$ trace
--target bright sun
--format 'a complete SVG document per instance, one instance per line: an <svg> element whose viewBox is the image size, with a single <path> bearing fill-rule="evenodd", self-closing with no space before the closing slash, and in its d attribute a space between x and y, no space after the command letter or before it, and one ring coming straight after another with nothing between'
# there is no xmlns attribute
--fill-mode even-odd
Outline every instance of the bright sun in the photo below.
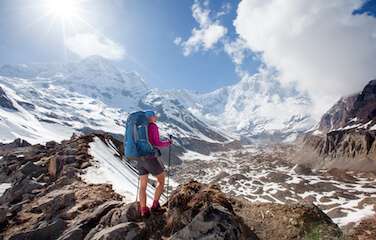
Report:
<svg viewBox="0 0 376 240"><path fill-rule="evenodd" d="M78 15L79 8L78 3L77 5L78 0L47 0L46 3L46 7L47 15L55 17L57 17L63 20L67 20L72 18Z"/></svg>

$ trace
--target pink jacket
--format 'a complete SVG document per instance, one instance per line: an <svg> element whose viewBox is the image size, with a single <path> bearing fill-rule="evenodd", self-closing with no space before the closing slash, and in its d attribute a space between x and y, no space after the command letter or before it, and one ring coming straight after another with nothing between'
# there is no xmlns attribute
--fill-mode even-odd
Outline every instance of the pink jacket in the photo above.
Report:
<svg viewBox="0 0 376 240"><path fill-rule="evenodd" d="M148 135L150 143L155 147L160 148L164 148L169 146L170 144L170 142L168 141L161 141L160 138L158 127L155 123L149 123L148 128Z"/></svg>

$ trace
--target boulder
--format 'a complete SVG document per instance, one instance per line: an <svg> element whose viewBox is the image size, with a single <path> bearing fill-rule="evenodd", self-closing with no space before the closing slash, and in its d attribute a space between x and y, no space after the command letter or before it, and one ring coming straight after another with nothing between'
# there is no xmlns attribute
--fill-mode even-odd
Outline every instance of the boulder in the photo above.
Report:
<svg viewBox="0 0 376 240"><path fill-rule="evenodd" d="M30 161L28 161L28 162L21 166L21 168L19 170L25 175L34 177L38 177L41 173L45 171L45 168L42 167L37 165Z"/></svg>
<svg viewBox="0 0 376 240"><path fill-rule="evenodd" d="M222 171L218 173L211 181L212 184L215 184L226 177L230 175L226 172L224 171Z"/></svg>
<svg viewBox="0 0 376 240"><path fill-rule="evenodd" d="M222 225L218 222L228 220L227 224L232 223L234 223L234 229L239 229L231 236L233 237L238 235L239 239L254 239L255 234L251 231L249 227L245 225L241 219L234 213L231 201L224 193L220 191L218 185L204 185L195 181L191 181L179 186L172 194L169 203L166 219L166 225L164 231L174 235L183 229L183 233L175 235L176 239L180 239L185 236L189 229L198 226L200 221L208 221L204 224L207 228L201 233L204 240L206 234L209 234L207 239L210 239L210 229L216 231L223 228L226 224ZM193 224L190 228L186 226L191 223ZM225 234L220 236L227 236L227 232ZM194 218L198 215L197 219Z"/></svg>
<svg viewBox="0 0 376 240"><path fill-rule="evenodd" d="M10 209L9 207L9 212L12 214L16 214L17 212L21 211L23 204L24 204L30 201L28 200L24 200L24 201L11 205Z"/></svg>
<svg viewBox="0 0 376 240"><path fill-rule="evenodd" d="M59 155L57 158L59 162L63 162L65 164L71 164L76 162L76 156L74 155Z"/></svg>
<svg viewBox="0 0 376 240"><path fill-rule="evenodd" d="M174 234L170 239L172 240L195 239L203 239L232 240L245 239L254 240L258 239L256 235L252 233L245 237L242 233L242 227L239 222L235 215L231 213L225 208L221 206L210 206L212 205L206 207L195 216L190 223L189 223L182 229Z"/></svg>
<svg viewBox="0 0 376 240"><path fill-rule="evenodd" d="M0 208L0 225L4 223L5 222L7 218L7 214L9 210L8 206L4 205L1 205Z"/></svg>
<svg viewBox="0 0 376 240"><path fill-rule="evenodd" d="M37 228L35 229L23 232L17 233L9 237L9 240L53 240L57 239L59 235L63 232L66 224L62 219L58 218L50 222L45 221L41 222Z"/></svg>
<svg viewBox="0 0 376 240"><path fill-rule="evenodd" d="M148 239L144 228L141 228L137 223L131 222L126 222L128 223L123 223L116 225L112 227L106 228L101 231L97 233L92 237L91 236L90 240L125 240ZM88 240L90 239L84 238Z"/></svg>
<svg viewBox="0 0 376 240"><path fill-rule="evenodd" d="M44 213L45 218L48 218L54 216L59 211L65 208L73 205L75 201L75 195L74 191L66 190L56 190L51 192L39 199L36 206L30 210L31 212L36 213Z"/></svg>
<svg viewBox="0 0 376 240"><path fill-rule="evenodd" d="M245 200L240 199L235 201L234 206L235 213L242 217L246 225L251 227L260 239L265 240L279 240L302 239L314 239L337 240L342 237L342 233L338 226L323 212L319 208L312 204L290 203L292 204L260 203L251 203ZM312 236L316 236L316 238L312 238Z"/></svg>
<svg viewBox="0 0 376 240"><path fill-rule="evenodd" d="M82 214L79 219L72 224L72 227L67 230L64 234L67 238L68 237L73 234L78 235L86 236L87 239L91 239L92 236L96 234L101 227L99 224L100 220L113 209L118 207L121 206L122 202L118 201L108 201L95 208L97 209L90 213L86 213L85 215Z"/></svg>
<svg viewBox="0 0 376 240"><path fill-rule="evenodd" d="M50 141L46 142L46 148L49 149L55 148L57 146L57 142L53 141Z"/></svg>
<svg viewBox="0 0 376 240"><path fill-rule="evenodd" d="M265 177L259 178L262 180L269 182L273 182L282 183L291 178L289 175L279 172L270 172Z"/></svg>
<svg viewBox="0 0 376 240"><path fill-rule="evenodd" d="M74 227L69 229L60 236L57 240L82 240L84 238L84 234L82 229L78 226L76 226Z"/></svg>
<svg viewBox="0 0 376 240"><path fill-rule="evenodd" d="M332 168L326 172L326 175L332 176L335 180L346 182L348 182L352 183L356 181L356 178L349 174L345 171L337 168Z"/></svg>
<svg viewBox="0 0 376 240"><path fill-rule="evenodd" d="M229 181L227 181L231 184L234 184L239 181L242 180L248 180L248 179L245 175L241 174L234 174L229 177Z"/></svg>
<svg viewBox="0 0 376 240"><path fill-rule="evenodd" d="M0 202L3 203L15 203L21 201L24 194L29 193L31 193L34 189L38 189L43 188L43 185L35 181L28 178L25 178L20 181L14 184L12 188L6 190L4 194L0 197Z"/></svg>
<svg viewBox="0 0 376 240"><path fill-rule="evenodd" d="M100 224L107 226L114 226L114 225L126 222L133 221L138 221L142 218L141 217L139 213L139 206L138 202L133 202L122 207L113 209L106 214L101 220Z"/></svg>
<svg viewBox="0 0 376 240"><path fill-rule="evenodd" d="M312 169L307 166L299 164L297 164L293 169L293 170L296 174L303 175L312 175L313 173L312 174Z"/></svg>

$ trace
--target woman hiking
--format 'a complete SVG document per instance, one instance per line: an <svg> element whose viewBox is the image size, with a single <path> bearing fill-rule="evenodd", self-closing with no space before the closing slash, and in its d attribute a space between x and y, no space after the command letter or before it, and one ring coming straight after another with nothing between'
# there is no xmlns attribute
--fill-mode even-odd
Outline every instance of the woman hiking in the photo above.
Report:
<svg viewBox="0 0 376 240"><path fill-rule="evenodd" d="M153 156L148 156L145 160L141 160L137 161L137 167L139 172L140 178L139 201L140 199L140 213L143 218L146 218L150 216L150 212L160 213L163 212L160 205L159 200L162 193L163 193L166 173L165 172L163 164L159 161L157 157ZM162 141L161 142L158 127L156 123L158 118L154 111L146 111L145 114L149 122L148 127L148 135L149 141L151 145L159 150L159 149L168 147L172 144L172 140ZM148 175L151 174L157 178L157 184L154 195L153 203L150 209L146 206L146 190L148 182Z"/></svg>

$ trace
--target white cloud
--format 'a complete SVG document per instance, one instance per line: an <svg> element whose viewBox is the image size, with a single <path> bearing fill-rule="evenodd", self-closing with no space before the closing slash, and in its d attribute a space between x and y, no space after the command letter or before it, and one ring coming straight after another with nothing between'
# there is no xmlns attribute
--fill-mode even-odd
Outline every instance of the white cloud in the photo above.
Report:
<svg viewBox="0 0 376 240"><path fill-rule="evenodd" d="M365 15L352 15L353 10L362 5L363 0L311 0L307 1L297 0L244 0L239 3L236 19L234 23L237 32L246 42L247 47L254 52L260 53L265 64L278 70L282 82L288 82L297 81L302 88L307 90L323 108L333 104L334 99L360 90L367 82L376 76L375 58L376 54L376 18ZM240 54L236 56L237 51L227 51L239 61L244 57Z"/></svg>
<svg viewBox="0 0 376 240"><path fill-rule="evenodd" d="M231 58L233 62L237 65L238 65L242 64L244 59L246 56L247 47L246 43L243 39L239 38L235 39L237 40L232 41L228 41L224 43L224 50Z"/></svg>
<svg viewBox="0 0 376 240"><path fill-rule="evenodd" d="M221 10L215 15L218 17L220 17L228 14L231 10L231 5L228 1L227 3L224 3L221 8Z"/></svg>
<svg viewBox="0 0 376 240"><path fill-rule="evenodd" d="M180 37L176 37L174 40L174 44L179 45L180 45L181 41L182 43L182 38Z"/></svg>
<svg viewBox="0 0 376 240"><path fill-rule="evenodd" d="M65 41L65 46L72 52L83 58L93 55L99 55L106 58L113 60L119 60L123 58L125 54L123 47L117 43L105 37L101 37L95 34L91 33L81 33L68 37Z"/></svg>
<svg viewBox="0 0 376 240"><path fill-rule="evenodd" d="M223 37L227 34L227 28L221 25L218 20L212 20L210 17L210 11L208 7L208 1L204 1L202 4L198 1L194 1L196 2L192 6L192 14L195 20L198 22L199 26L198 28L193 28L190 36L185 42L180 38L175 39L174 43L183 47L183 55L187 56L194 52L201 50L206 51L214 47L217 42Z"/></svg>

